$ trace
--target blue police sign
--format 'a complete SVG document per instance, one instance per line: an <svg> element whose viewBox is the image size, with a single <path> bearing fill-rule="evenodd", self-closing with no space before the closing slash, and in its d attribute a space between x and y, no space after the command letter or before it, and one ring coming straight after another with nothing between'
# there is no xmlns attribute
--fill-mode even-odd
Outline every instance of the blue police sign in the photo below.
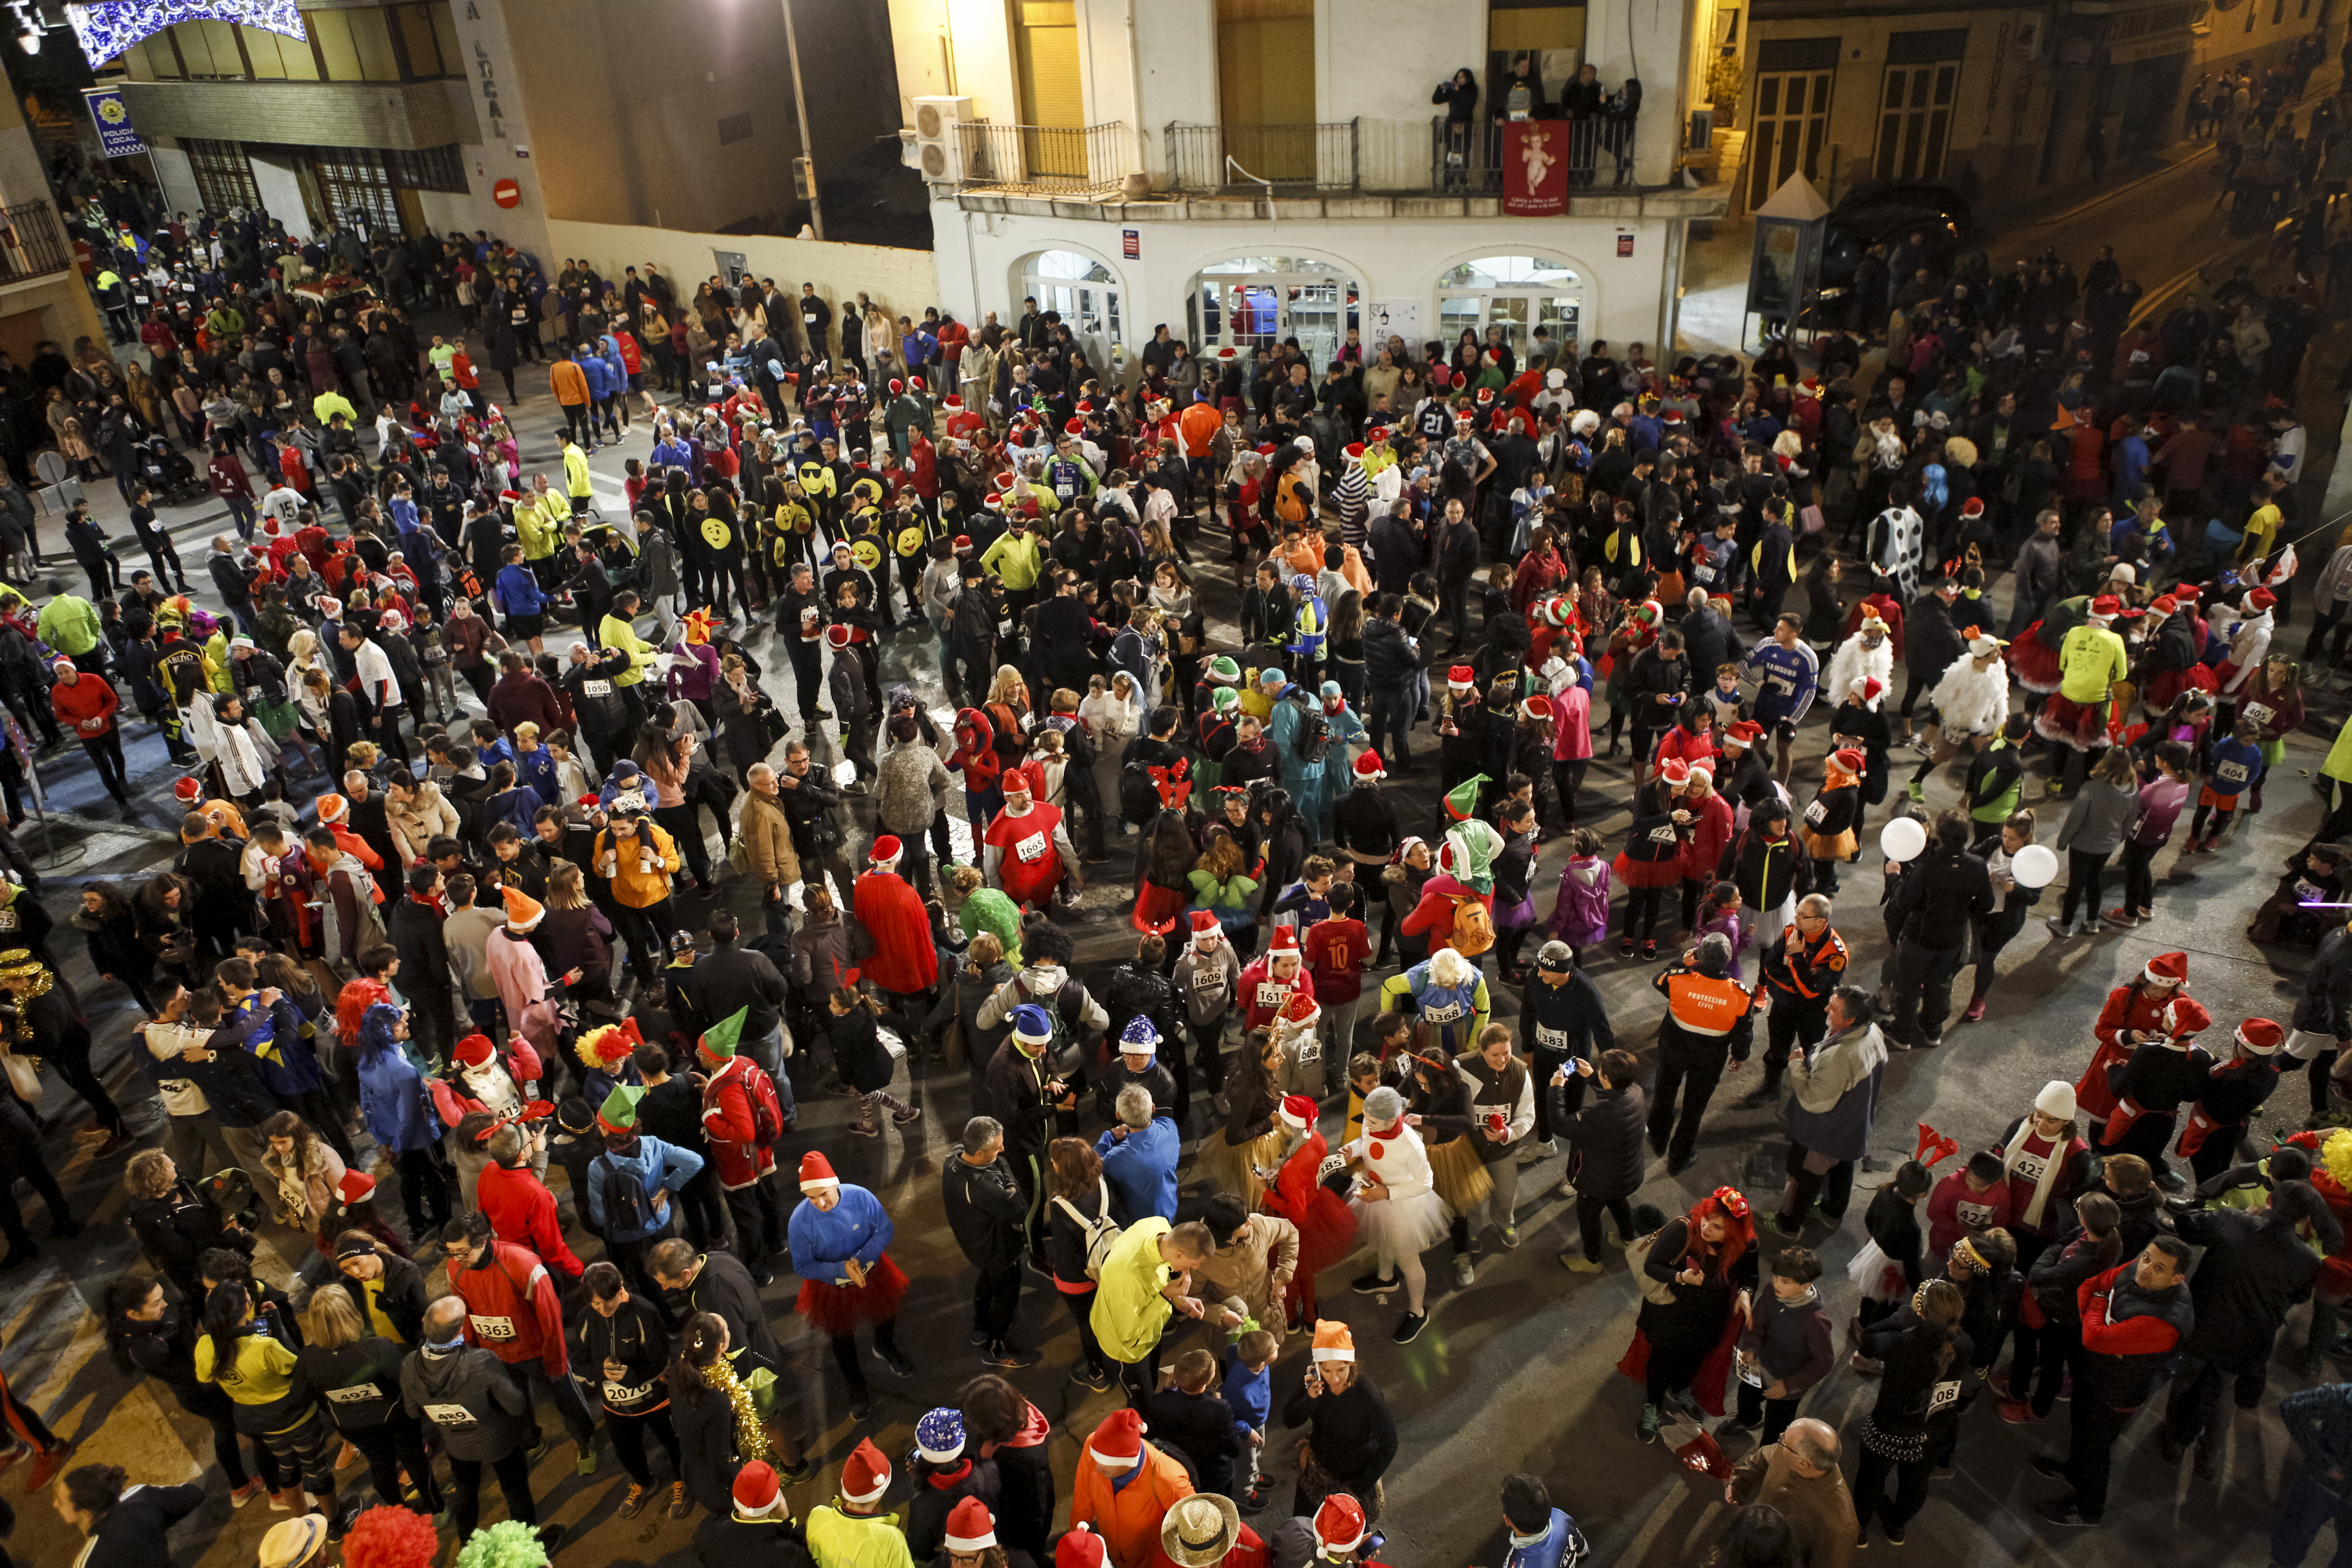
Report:
<svg viewBox="0 0 2352 1568"><path fill-rule="evenodd" d="M108 158L146 153L146 146L130 121L129 110L120 91L92 89L84 92L88 106L98 132L102 154Z"/></svg>

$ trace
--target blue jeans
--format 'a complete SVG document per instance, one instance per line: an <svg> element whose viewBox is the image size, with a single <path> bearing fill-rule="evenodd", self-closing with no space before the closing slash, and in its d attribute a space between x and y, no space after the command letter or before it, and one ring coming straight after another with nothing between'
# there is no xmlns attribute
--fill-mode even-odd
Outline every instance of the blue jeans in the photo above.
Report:
<svg viewBox="0 0 2352 1568"><path fill-rule="evenodd" d="M2337 1540L2330 1568L2352 1568L2352 1495L2328 1491L2320 1482L2311 1460L2306 1459L2297 1471L2280 1505L2270 1546L2271 1560L2281 1568L2300 1568L2322 1526L2333 1520Z"/></svg>
<svg viewBox="0 0 2352 1568"><path fill-rule="evenodd" d="M774 1028L754 1039L744 1042L743 1048L769 1075L774 1083L784 1124L789 1129L796 1119L796 1105L783 1055L784 1030L781 1019Z"/></svg>

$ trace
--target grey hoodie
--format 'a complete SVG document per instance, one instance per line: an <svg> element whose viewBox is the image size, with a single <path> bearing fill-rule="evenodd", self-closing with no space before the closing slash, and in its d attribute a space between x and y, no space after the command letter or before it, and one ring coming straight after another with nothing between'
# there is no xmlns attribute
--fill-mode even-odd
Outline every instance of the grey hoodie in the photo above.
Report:
<svg viewBox="0 0 2352 1568"><path fill-rule="evenodd" d="M526 1444L530 1403L494 1352L476 1346L443 1351L427 1345L412 1353L401 1366L400 1381L405 1410L412 1417L422 1416L433 1423L451 1458L483 1462L495 1461Z"/></svg>

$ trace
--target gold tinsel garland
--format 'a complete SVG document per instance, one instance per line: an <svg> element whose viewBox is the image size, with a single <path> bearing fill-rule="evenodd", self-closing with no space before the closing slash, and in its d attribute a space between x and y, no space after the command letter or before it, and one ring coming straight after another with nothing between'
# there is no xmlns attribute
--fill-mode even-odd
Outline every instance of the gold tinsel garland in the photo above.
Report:
<svg viewBox="0 0 2352 1568"><path fill-rule="evenodd" d="M722 1355L705 1373L709 1381L726 1396L736 1415L739 1456L745 1462L770 1459L773 1451L750 1392Z"/></svg>

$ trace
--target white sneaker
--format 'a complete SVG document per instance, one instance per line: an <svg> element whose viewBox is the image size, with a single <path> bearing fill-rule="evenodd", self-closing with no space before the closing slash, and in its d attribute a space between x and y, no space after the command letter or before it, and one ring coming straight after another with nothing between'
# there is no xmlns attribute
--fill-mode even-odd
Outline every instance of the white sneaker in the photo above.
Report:
<svg viewBox="0 0 2352 1568"><path fill-rule="evenodd" d="M1517 1154L1517 1163L1522 1166L1534 1164L1557 1153L1555 1142L1551 1140L1538 1141L1529 1141L1522 1146Z"/></svg>
<svg viewBox="0 0 2352 1568"><path fill-rule="evenodd" d="M1574 1200L1578 1194L1577 1190L1571 1179L1564 1178L1558 1185L1556 1190L1559 1196L1564 1199Z"/></svg>
<svg viewBox="0 0 2352 1568"><path fill-rule="evenodd" d="M1459 1256L1454 1259L1454 1269L1457 1285L1465 1288L1473 1284L1475 1279L1475 1266L1467 1256Z"/></svg>

